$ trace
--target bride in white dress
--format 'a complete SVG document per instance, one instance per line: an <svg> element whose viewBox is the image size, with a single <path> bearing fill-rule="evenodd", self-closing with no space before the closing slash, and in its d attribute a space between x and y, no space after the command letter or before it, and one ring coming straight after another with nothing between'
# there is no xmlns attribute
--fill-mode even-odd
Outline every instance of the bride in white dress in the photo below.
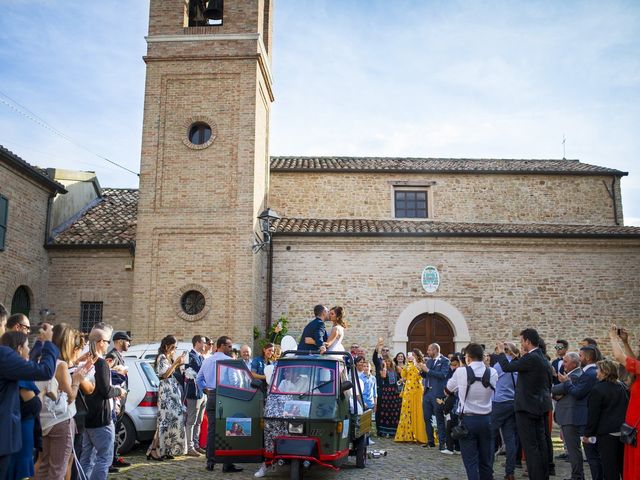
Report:
<svg viewBox="0 0 640 480"><path fill-rule="evenodd" d="M325 345L328 351L344 352L345 349L342 343L346 326L343 316L344 312L342 307L338 306L331 308L329 316L333 324L333 327Z"/></svg>

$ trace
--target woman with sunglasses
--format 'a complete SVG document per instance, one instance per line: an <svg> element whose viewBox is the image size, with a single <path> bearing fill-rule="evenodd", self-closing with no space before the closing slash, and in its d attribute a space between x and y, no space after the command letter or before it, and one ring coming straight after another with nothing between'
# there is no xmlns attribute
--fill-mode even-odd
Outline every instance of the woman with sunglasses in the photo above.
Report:
<svg viewBox="0 0 640 480"><path fill-rule="evenodd" d="M177 338L172 335L167 335L162 339L156 360L156 372L160 380L160 385L158 391L158 419L157 444L148 453L148 458L153 460L166 459L171 459L179 455L185 455L187 450L185 418L182 400L182 393L174 373L178 367L185 363L187 351L176 357Z"/></svg>

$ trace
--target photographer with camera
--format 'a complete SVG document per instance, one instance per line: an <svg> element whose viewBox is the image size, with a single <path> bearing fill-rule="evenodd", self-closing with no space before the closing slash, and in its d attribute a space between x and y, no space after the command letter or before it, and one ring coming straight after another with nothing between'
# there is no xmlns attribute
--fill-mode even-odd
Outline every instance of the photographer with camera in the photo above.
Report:
<svg viewBox="0 0 640 480"><path fill-rule="evenodd" d="M51 324L43 324L39 334L39 339L43 344L39 362L25 360L14 350L7 346L0 346L0 424L11 434L0 437L0 478L6 478L7 472L12 454L19 451L22 445L22 434L18 380L49 380L54 376L56 365L56 360L59 354L58 348L51 342L53 333ZM0 334L4 334L4 324L3 320L6 315L6 310L0 303ZM24 330L28 329L25 324Z"/></svg>
<svg viewBox="0 0 640 480"><path fill-rule="evenodd" d="M447 383L446 390L448 394L457 392L459 397L458 413L460 420L459 425L453 428L452 436L459 441L465 470L469 479L488 480L493 480L493 446L487 439L491 438L491 422L492 398L498 379L498 374L494 369L485 365L483 361L484 349L480 344L471 343L465 348L466 368L457 368Z"/></svg>

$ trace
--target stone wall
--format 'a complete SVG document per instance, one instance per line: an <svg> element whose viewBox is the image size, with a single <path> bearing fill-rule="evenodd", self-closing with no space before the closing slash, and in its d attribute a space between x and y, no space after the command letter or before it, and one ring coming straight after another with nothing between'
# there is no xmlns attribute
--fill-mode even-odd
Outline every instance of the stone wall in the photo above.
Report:
<svg viewBox="0 0 640 480"><path fill-rule="evenodd" d="M55 312L55 322L65 322L77 328L80 326L81 302L103 302L103 321L112 325L115 330L130 331L139 319L137 311L134 317L132 302L133 274L132 270L134 259L128 249L49 249L49 287L48 298L50 310Z"/></svg>
<svg viewBox="0 0 640 480"><path fill-rule="evenodd" d="M433 220L449 222L548 223L614 225L613 203L603 182L611 187L612 176L473 174L321 173L317 172L301 173L276 171L271 173L270 205L283 217L313 218L348 218L393 219L393 185L427 185L431 192ZM620 183L616 180L616 192L620 220L622 217L622 207L620 201Z"/></svg>
<svg viewBox="0 0 640 480"><path fill-rule="evenodd" d="M470 339L491 346L498 340L517 339L519 330L529 326L537 328L551 343L557 338L566 338L575 349L578 340L589 336L607 344L606 334L609 323L619 323L638 333L637 312L640 308L640 240L566 240L509 238L505 239L395 238L322 238L282 236L275 239L274 257L273 314L275 318L283 312L289 319L295 337L312 317L313 306L318 303L345 306L349 325L345 337L345 347L355 341L370 351L378 337L383 337L393 346L401 345L399 337L407 334L406 328L395 329L403 312L408 306L426 299L436 300L458 311L468 328ZM441 274L441 285L435 294L426 294L421 285L421 271L427 265L436 266Z"/></svg>
<svg viewBox="0 0 640 480"><path fill-rule="evenodd" d="M38 321L38 313L41 308L46 308L48 264L46 252L44 248L48 202L51 192L20 172L0 162L0 194L9 199L8 218L4 251L0 251L0 302L10 309L13 296L18 287L26 285L30 294L31 311L30 316Z"/></svg>

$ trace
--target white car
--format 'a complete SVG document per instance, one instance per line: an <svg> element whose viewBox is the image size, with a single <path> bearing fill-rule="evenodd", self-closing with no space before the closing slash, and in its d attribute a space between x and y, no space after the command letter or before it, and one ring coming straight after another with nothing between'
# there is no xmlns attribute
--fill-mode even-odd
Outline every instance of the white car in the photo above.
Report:
<svg viewBox="0 0 640 480"><path fill-rule="evenodd" d="M154 342L156 343L137 344L130 346L128 350L122 355L126 358L135 358L142 359L153 362L156 359L160 345L160 342ZM178 342L175 356L182 354L184 351L188 352L193 348L191 342Z"/></svg>
<svg viewBox="0 0 640 480"><path fill-rule="evenodd" d="M152 439L156 430L158 414L158 394L159 380L156 374L152 363L148 361L130 357L125 360L128 370L128 393L125 409L116 437L119 453L124 454L132 449L136 441L147 441Z"/></svg>

